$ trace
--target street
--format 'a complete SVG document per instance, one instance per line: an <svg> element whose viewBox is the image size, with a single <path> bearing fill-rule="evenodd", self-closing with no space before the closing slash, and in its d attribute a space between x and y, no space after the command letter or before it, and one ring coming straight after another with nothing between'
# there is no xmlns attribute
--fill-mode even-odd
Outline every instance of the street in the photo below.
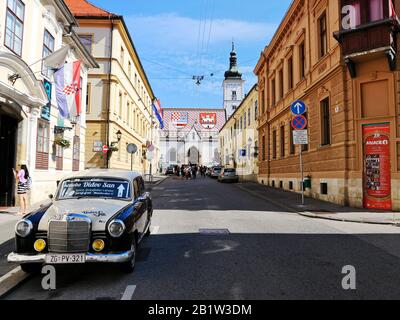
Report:
<svg viewBox="0 0 400 320"><path fill-rule="evenodd" d="M312 219L288 212L278 206L240 189L237 184L222 184L210 179L201 179L185 181L170 178L152 190L155 209L152 224L152 235L141 244L135 272L130 275L122 274L117 266L108 265L63 266L57 268L57 289L50 292L43 290L41 284L42 278L40 274L33 276L4 298L10 300L51 300L55 299L90 300L118 300L122 298L134 300L173 300L304 299L398 299L400 295L400 234L398 228L391 226L368 225ZM356 282L358 289L347 291L342 288L342 268L348 265L354 266L357 273Z"/></svg>

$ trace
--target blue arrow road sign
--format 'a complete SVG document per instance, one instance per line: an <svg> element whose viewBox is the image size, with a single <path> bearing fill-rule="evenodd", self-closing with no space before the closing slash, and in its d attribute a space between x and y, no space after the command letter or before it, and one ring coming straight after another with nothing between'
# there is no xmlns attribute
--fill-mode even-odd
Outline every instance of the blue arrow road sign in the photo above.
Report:
<svg viewBox="0 0 400 320"><path fill-rule="evenodd" d="M294 102L291 107L291 112L295 115L303 115L307 110L307 108L304 102L300 100L298 100Z"/></svg>

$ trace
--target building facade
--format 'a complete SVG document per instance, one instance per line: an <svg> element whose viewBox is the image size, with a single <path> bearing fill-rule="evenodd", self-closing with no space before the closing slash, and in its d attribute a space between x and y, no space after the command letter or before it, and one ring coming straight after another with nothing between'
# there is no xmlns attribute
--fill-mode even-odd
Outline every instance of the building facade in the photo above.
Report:
<svg viewBox="0 0 400 320"><path fill-rule="evenodd" d="M397 42L398 20L393 8L400 8L400 2L383 0L356 1L294 0L271 42L262 53L255 70L259 80L260 114L259 133L260 157L260 171L259 182L288 190L301 191L299 156L300 146L293 146L290 105L300 98L309 107L306 115L308 122L309 145L302 146L305 174L312 180L307 192L310 196L340 204L375 209L400 209L399 178L399 132L398 119L399 115L397 57Z"/></svg>
<svg viewBox="0 0 400 320"><path fill-rule="evenodd" d="M232 50L230 54L230 65L229 70L225 72L223 84L223 106L226 111L227 119L230 118L242 101L244 97L245 91L244 86L245 82L242 78L242 73L239 71L237 61L237 55L234 44L232 46Z"/></svg>
<svg viewBox="0 0 400 320"><path fill-rule="evenodd" d="M211 167L220 163L219 142L219 132L226 122L226 117L225 110L219 109L169 109L163 109L163 116L165 127L161 132L161 152L162 172L169 166L172 165L196 164Z"/></svg>
<svg viewBox="0 0 400 320"><path fill-rule="evenodd" d="M86 168L105 168L132 169L143 174L154 173L159 164L160 151L157 132L159 124L154 118L152 105L155 97L123 17L99 8L84 0L65 0L81 26L76 30L81 40L93 55L101 68L89 71L87 118L88 133L86 140ZM136 144L138 151L132 155L127 152L127 144ZM109 150L105 155L103 151L103 146L108 146ZM154 150L150 156L148 149L153 150L154 146Z"/></svg>
<svg viewBox="0 0 400 320"><path fill-rule="evenodd" d="M250 91L221 130L219 134L221 161L222 165L229 168L235 168L242 181L257 181L259 171L258 164L258 98L257 84Z"/></svg>
<svg viewBox="0 0 400 320"><path fill-rule="evenodd" d="M69 28L78 24L63 1L39 0L7 0L0 3L0 147L2 151L0 155L0 206L12 206L16 204L15 193L15 183L12 171L19 164L26 162L33 181L32 189L30 193L30 202L40 202L55 191L58 181L67 173L84 169L86 124L85 114L73 119L64 119L60 117L57 106L53 72L43 65L42 59L68 44L70 49L66 57L66 62L81 61L81 83L80 98L83 106L86 102L87 69L98 66L90 54L81 44L77 36ZM71 146L62 148L56 141L60 138L65 139Z"/></svg>

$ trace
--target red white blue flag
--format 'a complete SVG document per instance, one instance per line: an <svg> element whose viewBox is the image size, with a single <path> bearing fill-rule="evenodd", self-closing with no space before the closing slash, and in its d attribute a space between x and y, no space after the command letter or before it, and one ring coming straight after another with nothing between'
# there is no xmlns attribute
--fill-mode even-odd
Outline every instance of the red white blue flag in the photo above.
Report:
<svg viewBox="0 0 400 320"><path fill-rule="evenodd" d="M56 87L56 95L59 112L62 117L66 119L76 117L81 114L81 61L76 61L74 62L65 64L65 65L56 71L54 75Z"/></svg>
<svg viewBox="0 0 400 320"><path fill-rule="evenodd" d="M153 109L154 113L156 116L160 124L160 128L163 129L164 129L163 114L161 106L160 100L155 100L153 103Z"/></svg>

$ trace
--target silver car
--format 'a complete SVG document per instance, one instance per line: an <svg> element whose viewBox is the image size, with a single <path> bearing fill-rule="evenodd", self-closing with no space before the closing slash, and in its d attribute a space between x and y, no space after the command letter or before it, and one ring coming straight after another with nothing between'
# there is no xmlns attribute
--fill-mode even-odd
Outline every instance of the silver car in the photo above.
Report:
<svg viewBox="0 0 400 320"><path fill-rule="evenodd" d="M237 174L236 169L230 168L224 168L221 173L218 177L218 181L221 182L233 182L238 183L239 181L239 177Z"/></svg>

